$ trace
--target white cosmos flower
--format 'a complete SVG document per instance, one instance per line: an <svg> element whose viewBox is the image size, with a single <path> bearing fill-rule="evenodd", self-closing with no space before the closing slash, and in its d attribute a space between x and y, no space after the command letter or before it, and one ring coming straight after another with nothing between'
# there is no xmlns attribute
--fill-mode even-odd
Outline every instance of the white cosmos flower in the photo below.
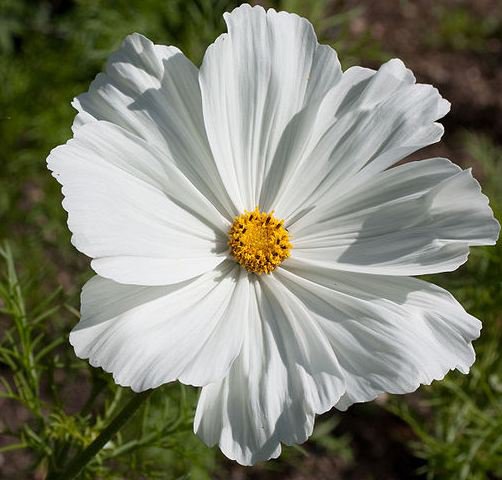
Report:
<svg viewBox="0 0 502 480"><path fill-rule="evenodd" d="M466 373L476 357L470 342L478 337L481 326L447 291L411 276L454 270L466 261L470 245L494 245L500 228L470 171L464 171L446 159L436 158L393 166L407 155L440 139L444 128L435 122L449 111L449 105L432 86L415 83L414 74L395 58L376 70L354 67L342 72L334 49L318 44L311 23L296 15L243 5L224 17L229 29L207 49L200 71L175 47L156 45L139 34L129 35L87 92L75 99L74 138L51 153L47 163L62 186L73 244L88 256L97 275L82 288L81 320L69 336L77 355L113 374L116 382L140 392L175 380L202 387L193 429L209 445L218 444L225 455L245 465L279 456L282 444L302 443L310 436L316 414L370 400L383 392L405 393L443 377L452 368Z"/></svg>

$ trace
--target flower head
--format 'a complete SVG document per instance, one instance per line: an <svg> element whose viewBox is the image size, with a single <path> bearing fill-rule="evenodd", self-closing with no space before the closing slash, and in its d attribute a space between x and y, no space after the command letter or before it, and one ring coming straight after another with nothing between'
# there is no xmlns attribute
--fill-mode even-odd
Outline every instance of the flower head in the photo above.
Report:
<svg viewBox="0 0 502 480"><path fill-rule="evenodd" d="M406 393L443 376L452 368L467 373L475 357L471 342L479 336L480 325L447 291L411 276L454 270L466 261L470 245L494 244L500 229L472 174L441 157L394 166L410 153L439 140L444 129L437 121L449 111L449 105L432 86L417 84L413 75L397 58L386 63L377 71L353 66L343 73L333 48L319 45L310 22L296 15L243 5L224 17L229 29L207 49L200 71L176 48L156 45L137 33L128 37L87 92L75 99L74 138L51 153L47 163L62 186L73 244L90 257L96 275L82 289L81 320L69 336L78 356L112 373L116 382L140 392L174 380L202 387L194 424L195 431L209 445L218 444L226 456L246 465L280 455L281 443L303 443L311 433L316 414L370 400L382 392Z"/></svg>

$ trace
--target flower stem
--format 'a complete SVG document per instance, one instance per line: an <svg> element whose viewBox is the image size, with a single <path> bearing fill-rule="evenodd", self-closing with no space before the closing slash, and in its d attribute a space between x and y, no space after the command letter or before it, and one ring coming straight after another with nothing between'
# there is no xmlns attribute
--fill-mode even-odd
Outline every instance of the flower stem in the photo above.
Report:
<svg viewBox="0 0 502 480"><path fill-rule="evenodd" d="M45 480L73 480L82 470L134 414L144 401L149 397L153 390L149 390L144 392L134 395L105 429L81 452L67 465L63 472L59 473L50 473Z"/></svg>

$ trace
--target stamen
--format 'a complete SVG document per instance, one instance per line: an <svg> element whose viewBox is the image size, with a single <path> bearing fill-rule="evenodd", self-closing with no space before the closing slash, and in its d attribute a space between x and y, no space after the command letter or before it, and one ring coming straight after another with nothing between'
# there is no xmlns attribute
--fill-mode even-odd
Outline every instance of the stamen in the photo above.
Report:
<svg viewBox="0 0 502 480"><path fill-rule="evenodd" d="M273 216L273 212L261 212L257 206L253 212L246 211L242 214L236 217L229 231L229 245L232 254L237 262L249 271L259 274L272 272L289 256L292 245L289 240L289 234L282 220L278 220Z"/></svg>

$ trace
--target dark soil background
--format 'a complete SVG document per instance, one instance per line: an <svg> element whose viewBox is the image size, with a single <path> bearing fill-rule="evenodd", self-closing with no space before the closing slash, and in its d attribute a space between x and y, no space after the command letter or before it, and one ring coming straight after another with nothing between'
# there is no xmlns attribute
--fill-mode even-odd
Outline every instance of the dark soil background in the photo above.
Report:
<svg viewBox="0 0 502 480"><path fill-rule="evenodd" d="M346 6L363 7L362 13L352 21L351 31L354 36L368 31L390 56L400 57L414 73L418 82L433 84L452 105L450 113L441 121L445 126L446 131L441 143L427 148L414 155L418 158L426 158L430 156L445 156L460 164L475 164L475 158L467 158L458 144L458 136L467 130L487 135L498 144L502 144L502 0L483 0L469 1L447 0L440 1L426 0L411 1L379 0L375 1L356 1L346 2ZM370 61L363 66L378 68L379 63Z"/></svg>

